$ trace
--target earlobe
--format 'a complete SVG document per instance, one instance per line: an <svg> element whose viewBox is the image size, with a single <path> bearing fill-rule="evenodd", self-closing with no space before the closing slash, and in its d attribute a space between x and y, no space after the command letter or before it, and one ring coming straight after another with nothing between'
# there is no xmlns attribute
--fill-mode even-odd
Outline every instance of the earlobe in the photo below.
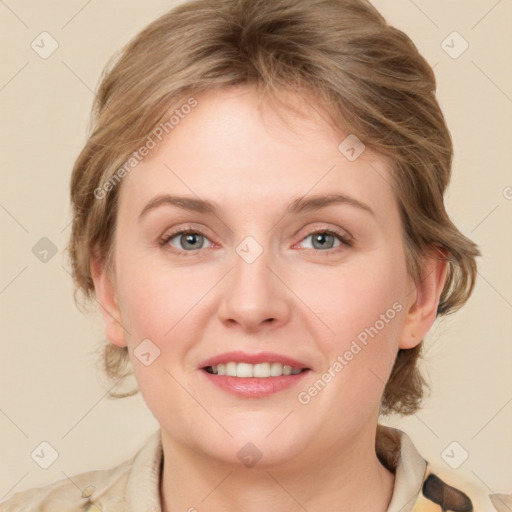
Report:
<svg viewBox="0 0 512 512"><path fill-rule="evenodd" d="M99 303L104 322L105 334L111 343L120 347L126 347L127 345L124 329L121 322L121 316L116 297L115 287L105 268L103 260L96 256L91 256L91 263L90 265L91 273L94 284L96 300Z"/></svg>
<svg viewBox="0 0 512 512"><path fill-rule="evenodd" d="M424 266L421 280L417 283L414 291L415 299L407 312L403 330L399 345L400 349L408 349L417 346L423 339L435 321L440 297L447 278L448 263L444 252L441 256L436 251L436 255L429 257Z"/></svg>

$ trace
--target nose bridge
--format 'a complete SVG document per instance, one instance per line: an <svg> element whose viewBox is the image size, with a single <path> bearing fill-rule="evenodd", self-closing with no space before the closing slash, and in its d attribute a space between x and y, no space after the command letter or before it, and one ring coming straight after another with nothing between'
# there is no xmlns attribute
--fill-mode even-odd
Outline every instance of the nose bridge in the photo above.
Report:
<svg viewBox="0 0 512 512"><path fill-rule="evenodd" d="M236 249L237 254L234 258L234 273L233 280L235 285L243 290L252 291L252 295L255 297L262 294L271 294L274 283L272 281L273 276L269 269L272 265L272 256L267 246L265 249L261 245L256 246L257 242L245 239Z"/></svg>
<svg viewBox="0 0 512 512"><path fill-rule="evenodd" d="M275 275L275 269L276 265L268 245L264 247L255 237L248 236L235 247L235 254L233 254L233 270L229 274L227 283L223 291L223 298L219 313L223 321L233 321L248 329L254 330L264 323L281 323L287 320L289 313L289 304L286 287Z"/></svg>

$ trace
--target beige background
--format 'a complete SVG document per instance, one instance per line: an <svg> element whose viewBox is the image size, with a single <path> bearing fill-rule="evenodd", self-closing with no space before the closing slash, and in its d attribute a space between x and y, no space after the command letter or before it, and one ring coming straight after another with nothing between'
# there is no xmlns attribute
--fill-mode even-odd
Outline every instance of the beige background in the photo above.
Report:
<svg viewBox="0 0 512 512"><path fill-rule="evenodd" d="M110 467L130 456L158 426L139 396L118 401L105 399L107 386L95 366L95 351L101 344L103 334L99 314L82 315L74 306L64 249L69 233L68 185L72 164L84 142L88 115L100 72L108 57L146 25L177 2L163 1L42 1L6 0L0 2L2 65L0 69L1 151L2 188L0 194L0 218L3 254L0 278L0 306L2 310L0 373L0 500L28 487L39 486L89 469ZM454 440L470 455L455 472L493 492L512 492L512 335L512 175L511 171L512 115L512 3L508 0L374 0L376 6L390 22L403 30L412 38L436 71L439 95L456 147L454 175L447 199L448 210L462 231L479 243L483 252L475 294L462 311L436 324L428 337L425 370L434 391L421 412L406 419L393 419L388 422L408 432L423 456L450 469L440 454ZM58 459L44 471L29 456L42 440L50 443L59 453ZM30 46L42 31L48 31L60 46L48 59L42 59ZM446 53L440 43L456 30L470 45L456 60ZM59 251L44 264L33 254L32 247L43 237L48 237ZM461 48L461 39L447 39L454 51ZM454 457L462 456L457 446Z"/></svg>

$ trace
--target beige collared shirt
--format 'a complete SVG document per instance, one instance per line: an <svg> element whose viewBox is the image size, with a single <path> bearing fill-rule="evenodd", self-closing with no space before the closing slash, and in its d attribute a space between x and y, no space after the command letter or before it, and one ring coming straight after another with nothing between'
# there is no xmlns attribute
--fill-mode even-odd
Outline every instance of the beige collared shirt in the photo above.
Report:
<svg viewBox="0 0 512 512"><path fill-rule="evenodd" d="M111 469L86 472L41 488L19 492L0 505L0 512L101 512L161 512L159 489L160 470L163 456L160 431L158 429L132 458ZM383 464L395 473L395 481L392 498L387 512L440 512L446 510L489 512L512 510L506 506L510 496L495 494L491 500L482 489L454 477L455 471L446 478L444 468L434 468L419 454L408 435L400 430L378 424L376 452ZM191 506L190 511L196 510Z"/></svg>

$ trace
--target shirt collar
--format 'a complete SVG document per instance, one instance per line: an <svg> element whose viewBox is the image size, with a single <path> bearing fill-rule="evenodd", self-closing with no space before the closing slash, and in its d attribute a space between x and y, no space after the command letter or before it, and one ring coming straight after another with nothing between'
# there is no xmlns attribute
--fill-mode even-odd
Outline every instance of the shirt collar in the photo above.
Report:
<svg viewBox="0 0 512 512"><path fill-rule="evenodd" d="M126 500L132 511L161 512L160 493L160 484L161 472L163 461L163 453L161 435L161 428L152 434L148 441L142 448L133 461L133 465L128 480L126 490Z"/></svg>
<svg viewBox="0 0 512 512"><path fill-rule="evenodd" d="M377 428L376 445L376 451L379 458L386 467L395 473L395 479L392 498L386 512L411 512L421 489L427 468L427 463L416 449L409 436L404 432L395 428L379 424ZM149 512L161 512L160 499L160 482L163 459L163 453L160 428L149 439L134 459L132 469L128 479L126 493L126 500L131 506L133 510L145 510Z"/></svg>
<svg viewBox="0 0 512 512"><path fill-rule="evenodd" d="M388 468L395 473L395 479L392 497L386 512L411 512L420 493L427 470L427 462L418 452L409 436L401 430L379 424L377 428L376 445L376 451L379 458Z"/></svg>

